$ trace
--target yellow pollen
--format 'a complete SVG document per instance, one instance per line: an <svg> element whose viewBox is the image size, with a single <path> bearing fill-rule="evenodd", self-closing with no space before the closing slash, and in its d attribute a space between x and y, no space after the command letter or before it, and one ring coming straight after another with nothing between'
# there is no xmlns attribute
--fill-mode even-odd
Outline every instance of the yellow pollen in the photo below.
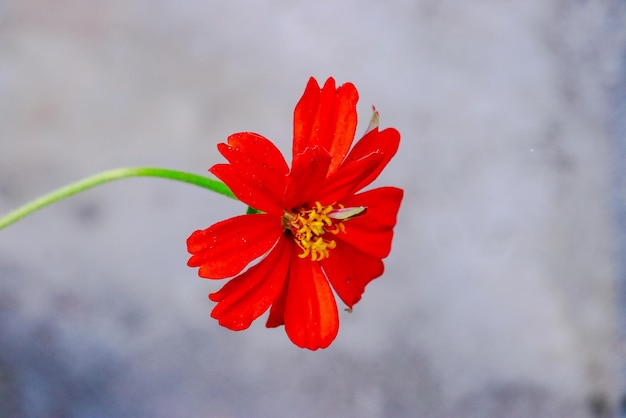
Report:
<svg viewBox="0 0 626 418"><path fill-rule="evenodd" d="M334 239L330 239L332 235L336 235L341 232L345 232L344 219L334 219L328 215L337 209L332 205L322 206L320 202L316 202L313 208L309 209L302 208L293 212L285 212L283 219L283 223L286 229L290 230L296 243L302 250L298 257L304 258L310 256L312 261L320 261L329 257L329 250L336 248L336 243ZM343 205L336 205L338 209L343 209Z"/></svg>

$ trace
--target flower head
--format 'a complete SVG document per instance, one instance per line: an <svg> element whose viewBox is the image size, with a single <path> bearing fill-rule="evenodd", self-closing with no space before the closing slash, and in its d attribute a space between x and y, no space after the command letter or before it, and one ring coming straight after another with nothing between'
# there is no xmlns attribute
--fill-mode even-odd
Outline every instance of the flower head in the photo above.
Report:
<svg viewBox="0 0 626 418"><path fill-rule="evenodd" d="M365 135L352 147L357 123L356 104L359 96L353 84L347 83L336 88L334 79L329 78L321 89L312 77L295 109L294 118L293 158L290 169L281 153L272 142L260 135L248 132L233 134L217 148L229 163L215 165L209 171L223 181L239 199L260 213L242 215L222 221L204 230L195 231L187 240L190 267L199 267L198 276L211 279L233 278L218 291L208 297L217 304L210 315L231 330L243 330L269 309L268 327L284 326L288 336L295 345L313 350L327 347L336 337L339 326L338 310L333 290L350 310L360 299L366 285L384 272L383 260L389 253L397 214L404 192L391 186L360 192L379 175L398 149L401 134L392 127L379 132L377 111ZM246 269L257 258L257 263Z"/></svg>

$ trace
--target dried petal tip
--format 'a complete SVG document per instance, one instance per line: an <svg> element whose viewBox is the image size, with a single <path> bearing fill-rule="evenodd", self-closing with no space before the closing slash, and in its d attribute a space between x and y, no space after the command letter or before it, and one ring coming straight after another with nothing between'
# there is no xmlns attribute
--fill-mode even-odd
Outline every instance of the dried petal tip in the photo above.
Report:
<svg viewBox="0 0 626 418"><path fill-rule="evenodd" d="M365 214L367 208L363 206L359 206L357 207L341 208L334 210L328 214L328 218L345 221L361 215Z"/></svg>
<svg viewBox="0 0 626 418"><path fill-rule="evenodd" d="M372 105L373 113L368 126L365 133L366 134L377 128L378 128L379 122L379 114L374 105L373 107Z"/></svg>

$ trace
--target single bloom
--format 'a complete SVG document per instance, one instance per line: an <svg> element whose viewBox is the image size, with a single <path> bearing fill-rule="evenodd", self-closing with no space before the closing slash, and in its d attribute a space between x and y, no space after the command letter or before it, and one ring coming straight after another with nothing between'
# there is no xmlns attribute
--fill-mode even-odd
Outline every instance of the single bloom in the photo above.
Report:
<svg viewBox="0 0 626 418"><path fill-rule="evenodd" d="M367 191L360 191L374 181L398 150L400 133L392 128L378 130L378 114L376 110L365 135L352 147L356 129L358 92L353 84L346 83L336 88L334 78L329 78L321 89L312 77L295 109L292 164L290 168L279 150L270 140L256 133L244 132L231 135L226 143L219 144L218 149L229 163L214 165L209 171L225 183L237 198L257 211L219 222L207 229L195 231L187 240L190 267L199 267L198 276L210 279L231 279L220 290L209 295L209 299L217 303L211 314L223 326L233 330L243 330L269 309L266 327L284 326L288 337L297 346L314 350L328 347L337 335L339 326L338 310L334 294L341 299L349 311L360 299L366 285L384 273L383 260L390 252L394 226L403 194L400 188L382 187Z"/></svg>

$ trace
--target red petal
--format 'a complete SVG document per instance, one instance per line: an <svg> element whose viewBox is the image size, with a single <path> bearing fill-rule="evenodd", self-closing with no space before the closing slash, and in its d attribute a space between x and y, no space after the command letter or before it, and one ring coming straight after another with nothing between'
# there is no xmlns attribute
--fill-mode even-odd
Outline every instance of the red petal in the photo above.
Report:
<svg viewBox="0 0 626 418"><path fill-rule="evenodd" d="M243 171L248 175L252 177L253 182L258 181L258 176L266 177L269 183L285 184L285 177L289 173L289 168L280 151L270 140L258 134L247 132L230 135L228 139L228 144L219 144L218 148L224 157L234 166ZM281 195L283 190L279 190Z"/></svg>
<svg viewBox="0 0 626 418"><path fill-rule="evenodd" d="M351 245L357 249L376 258L385 258L390 253L393 234L393 228L396 224L397 214L403 195L403 190L392 187L382 187L355 195L340 202L346 207L353 207L364 206L368 208L365 214L344 222L345 232L336 236L337 240Z"/></svg>
<svg viewBox="0 0 626 418"><path fill-rule="evenodd" d="M245 132L232 135L228 138L228 144L219 144L218 149L231 164L219 164L212 167L209 171L225 182L237 197L245 203L254 208L269 213L282 214L282 201L285 189L288 167L280 151L267 139L257 134Z"/></svg>
<svg viewBox="0 0 626 418"><path fill-rule="evenodd" d="M328 178L321 189L315 194L323 205L330 204L341 201L347 196L351 196L359 190L359 186L365 177L370 177L372 172L377 169L384 156L379 153L373 153L365 157L341 166L338 171Z"/></svg>
<svg viewBox="0 0 626 418"><path fill-rule="evenodd" d="M200 277L216 279L220 279L233 276L239 273L252 261L264 254L276 243L283 231L281 220L275 216L264 214L255 214L251 215L243 215L216 223L207 229L195 231L187 240L188 251L192 254L187 266L200 268L198 273Z"/></svg>
<svg viewBox="0 0 626 418"><path fill-rule="evenodd" d="M279 294L278 298L274 302L271 307L269 315L266 323L266 327L270 328L274 328L279 326L284 325L284 315L285 307L288 285L288 280L284 282L283 288Z"/></svg>
<svg viewBox="0 0 626 418"><path fill-rule="evenodd" d="M369 256L359 251L348 245L337 245L337 247L331 251L330 256L322 262L323 269L337 295L341 298L346 305L350 308L359 301L366 285L372 280L382 275L384 270L383 262L377 258Z"/></svg>
<svg viewBox="0 0 626 418"><path fill-rule="evenodd" d="M283 288L278 297L274 302L271 307L270 312L268 319L266 323L266 327L270 328L274 328L279 326L284 325L284 315L286 299L288 289L289 279L284 282ZM292 240L286 240L290 245L290 252L296 252L295 245Z"/></svg>
<svg viewBox="0 0 626 418"><path fill-rule="evenodd" d="M219 324L232 330L242 330L248 328L253 320L262 315L277 298L283 289L289 266L290 259L285 239L280 239L275 248L269 253L267 257L240 275L232 279L218 291L209 295L209 299L218 303L212 311L211 316L219 321Z"/></svg>
<svg viewBox="0 0 626 418"><path fill-rule="evenodd" d="M314 350L328 347L335 338L337 334L339 326L338 312L333 293L325 276L321 269L320 265L301 258L294 252L292 257L291 270L289 274L289 283L284 316L286 333L293 343L300 347Z"/></svg>
<svg viewBox="0 0 626 418"><path fill-rule="evenodd" d="M354 224L350 225L346 224L346 233L336 238L336 240L347 244L373 257L380 258L386 258L389 254L391 250L391 244L393 237L393 230L385 230L375 231L363 228Z"/></svg>
<svg viewBox="0 0 626 418"><path fill-rule="evenodd" d="M309 81L302 97L296 106L294 114L294 129L293 158L294 164L299 155L303 153L306 148L316 145L320 146L329 152L332 157L330 168L330 173L334 172L339 166L350 149L355 133L357 122L356 104L358 100L358 92L352 83L346 83L336 89L334 78L329 78L321 90L316 80L312 77Z"/></svg>
<svg viewBox="0 0 626 418"><path fill-rule="evenodd" d="M256 133L248 132L240 132L232 135L228 137L228 145L237 151L241 151L247 160L241 162L246 165L254 164L257 168L274 172L278 177L288 174L289 168L280 150L268 139Z"/></svg>
<svg viewBox="0 0 626 418"><path fill-rule="evenodd" d="M360 190L368 185L377 178L393 156L395 155L398 149L400 140L400 134L396 129L388 128L379 132L377 127L370 131L359 140L351 151L342 165L358 160L372 153L381 153L383 157L378 166L367 176L361 179L355 190Z"/></svg>
<svg viewBox="0 0 626 418"><path fill-rule="evenodd" d="M262 212L269 213L276 216L282 214L283 210L280 204L280 200L272 196L270 191L264 190L260 184L254 184L246 181L246 178L242 178L241 171L228 164L216 164L210 170L212 173L226 184L237 198L249 206Z"/></svg>
<svg viewBox="0 0 626 418"><path fill-rule="evenodd" d="M284 283L281 291L270 309L270 313L265 326L269 328L275 328L285 324L285 304L287 300L287 293L289 286L289 278L292 274L287 272L287 279ZM287 239L286 241L291 254L295 254L296 250L295 243L291 240Z"/></svg>
<svg viewBox="0 0 626 418"><path fill-rule="evenodd" d="M404 193L402 189L387 186L374 189L350 196L340 202L346 207L353 207L364 206L368 208L366 213L362 216L350 220L346 225L357 221L369 225L371 229L378 229L382 228L391 229L395 226L397 219L397 215Z"/></svg>
<svg viewBox="0 0 626 418"><path fill-rule="evenodd" d="M286 209L294 208L306 203L310 203L314 196L319 195L320 185L324 183L328 170L331 159L330 155L322 148L316 146L314 147L305 149L302 155L294 161L294 165L288 179L289 182L285 198L285 203Z"/></svg>

